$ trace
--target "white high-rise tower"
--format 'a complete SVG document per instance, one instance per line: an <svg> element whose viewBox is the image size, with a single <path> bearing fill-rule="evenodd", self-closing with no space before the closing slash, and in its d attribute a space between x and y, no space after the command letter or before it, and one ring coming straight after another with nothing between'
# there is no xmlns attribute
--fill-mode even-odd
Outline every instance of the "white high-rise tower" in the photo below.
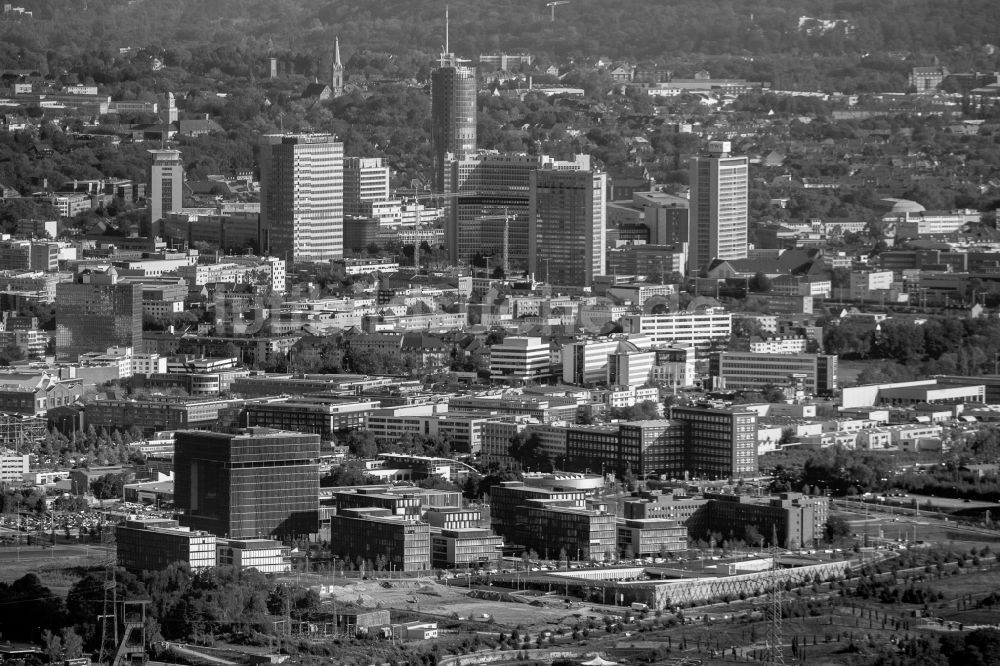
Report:
<svg viewBox="0 0 1000 666"><path fill-rule="evenodd" d="M261 214L262 245L271 254L287 261L326 261L343 256L343 144L330 134L273 134L264 136L260 149Z"/></svg>
<svg viewBox="0 0 1000 666"><path fill-rule="evenodd" d="M692 157L690 164L689 249L689 273L695 273L706 267L714 259L738 259L747 257L748 215L748 158L741 156L732 156L730 141L711 141L709 145L707 156Z"/></svg>

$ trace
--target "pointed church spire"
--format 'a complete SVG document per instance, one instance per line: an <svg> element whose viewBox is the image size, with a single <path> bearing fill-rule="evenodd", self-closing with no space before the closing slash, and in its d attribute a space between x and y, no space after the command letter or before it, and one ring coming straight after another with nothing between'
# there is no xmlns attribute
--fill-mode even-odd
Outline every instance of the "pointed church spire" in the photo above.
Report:
<svg viewBox="0 0 1000 666"><path fill-rule="evenodd" d="M335 97L339 97L343 94L344 86L344 69L341 58L339 43L339 35L335 39L335 47L334 62L332 68L332 90Z"/></svg>

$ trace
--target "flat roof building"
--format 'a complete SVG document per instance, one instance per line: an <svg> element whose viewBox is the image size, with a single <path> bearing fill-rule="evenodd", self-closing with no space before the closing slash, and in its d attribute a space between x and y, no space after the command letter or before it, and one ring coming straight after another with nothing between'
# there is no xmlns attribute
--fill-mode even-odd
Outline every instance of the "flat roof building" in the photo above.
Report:
<svg viewBox="0 0 1000 666"><path fill-rule="evenodd" d="M352 562L361 561L367 570L372 567L388 570L409 571L425 571L430 569L431 549L430 526L425 523L391 515L387 509L375 508L355 508L344 510L331 518L331 550L335 555Z"/></svg>
<svg viewBox="0 0 1000 666"><path fill-rule="evenodd" d="M233 433L185 431L177 433L175 444L175 504L182 512L181 523L194 529L202 529L231 539L303 537L317 532L319 500L319 436L260 428L252 428Z"/></svg>
<svg viewBox="0 0 1000 666"><path fill-rule="evenodd" d="M81 354L93 352L104 353L110 347L129 347L139 350L142 346L142 288L138 285L119 282L116 269L110 268L103 271L89 270L77 276L73 282L61 282L56 285L56 351L58 357L76 361Z"/></svg>
<svg viewBox="0 0 1000 666"><path fill-rule="evenodd" d="M634 557L661 556L666 553L686 550L688 531L684 525L675 521L651 519L626 519L617 521L618 552L622 556L628 558L630 554Z"/></svg>
<svg viewBox="0 0 1000 666"><path fill-rule="evenodd" d="M551 370L549 352L549 344L538 337L509 336L502 342L493 345L490 350L490 375L493 380L517 383L533 381L551 376Z"/></svg>
<svg viewBox="0 0 1000 666"><path fill-rule="evenodd" d="M177 562L187 563L193 573L216 565L216 536L210 533L179 526L177 520L159 519L128 521L116 527L115 534L118 565L133 572L160 571Z"/></svg>
<svg viewBox="0 0 1000 666"><path fill-rule="evenodd" d="M217 566L232 566L242 570L254 569L262 573L285 573L291 570L289 555L289 548L276 541L265 539L218 539L216 543L216 552Z"/></svg>
<svg viewBox="0 0 1000 666"><path fill-rule="evenodd" d="M713 388L717 390L742 390L759 391L770 385L780 387L800 387L808 395L830 395L837 387L838 358L834 355L790 353L715 352L709 356L709 374L713 381Z"/></svg>
<svg viewBox="0 0 1000 666"><path fill-rule="evenodd" d="M687 448L685 454L685 469L692 475L714 478L751 476L758 473L757 445L757 413L736 408L683 407L675 406L670 409L670 418L685 422L686 430L684 436Z"/></svg>
<svg viewBox="0 0 1000 666"><path fill-rule="evenodd" d="M495 535L488 529L477 528L431 529L431 563L434 568L446 568L497 567L501 559L504 542L503 537Z"/></svg>
<svg viewBox="0 0 1000 666"><path fill-rule="evenodd" d="M748 158L730 155L731 145L729 141L711 141L709 145L708 155L693 157L690 162L689 273L695 273L716 259L739 259L747 257L748 211Z"/></svg>
<svg viewBox="0 0 1000 666"><path fill-rule="evenodd" d="M530 204L528 222L528 272L548 284L575 287L591 287L595 277L606 273L605 237L606 233L605 206L606 173L588 170L570 171L546 169L530 172Z"/></svg>
<svg viewBox="0 0 1000 666"><path fill-rule="evenodd" d="M264 136L260 146L261 230L264 249L285 261L326 261L343 256L343 211L344 197L343 144L330 134L273 134Z"/></svg>

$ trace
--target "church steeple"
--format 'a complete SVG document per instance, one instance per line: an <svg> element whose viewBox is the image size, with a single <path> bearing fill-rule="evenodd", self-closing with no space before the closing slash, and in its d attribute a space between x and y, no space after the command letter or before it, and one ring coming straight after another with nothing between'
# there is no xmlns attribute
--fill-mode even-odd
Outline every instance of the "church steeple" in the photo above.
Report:
<svg viewBox="0 0 1000 666"><path fill-rule="evenodd" d="M344 86L344 68L341 59L339 44L339 36L335 38L335 48L334 61L332 69L332 89L334 96L339 96L343 94Z"/></svg>

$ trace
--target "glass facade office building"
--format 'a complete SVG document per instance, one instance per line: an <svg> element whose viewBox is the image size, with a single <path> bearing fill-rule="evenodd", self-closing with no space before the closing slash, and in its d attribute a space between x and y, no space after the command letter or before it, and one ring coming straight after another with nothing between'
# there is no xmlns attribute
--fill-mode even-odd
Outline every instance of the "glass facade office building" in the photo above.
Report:
<svg viewBox="0 0 1000 666"><path fill-rule="evenodd" d="M529 270L535 277L549 284L580 287L591 286L595 276L605 274L605 204L606 174L594 171L558 171L546 169L532 172L529 217Z"/></svg>
<svg viewBox="0 0 1000 666"><path fill-rule="evenodd" d="M76 282L59 283L56 288L56 352L60 359L77 360L80 354L95 352L106 352L109 347L131 347L135 350L142 350L142 285L117 283L117 272L112 268L105 272L86 272L78 276Z"/></svg>
<svg viewBox="0 0 1000 666"><path fill-rule="evenodd" d="M435 163L435 189L440 192L445 189L445 172L448 154L464 154L476 151L477 135L477 95L478 87L475 67L461 65L451 54L444 54L441 67L433 72L431 78L432 114L432 141Z"/></svg>
<svg viewBox="0 0 1000 666"><path fill-rule="evenodd" d="M319 436L257 428L232 434L209 432L181 432L177 434L175 448L175 505L184 513L179 517L182 525L232 539L296 537L316 533L318 528L319 490Z"/></svg>

